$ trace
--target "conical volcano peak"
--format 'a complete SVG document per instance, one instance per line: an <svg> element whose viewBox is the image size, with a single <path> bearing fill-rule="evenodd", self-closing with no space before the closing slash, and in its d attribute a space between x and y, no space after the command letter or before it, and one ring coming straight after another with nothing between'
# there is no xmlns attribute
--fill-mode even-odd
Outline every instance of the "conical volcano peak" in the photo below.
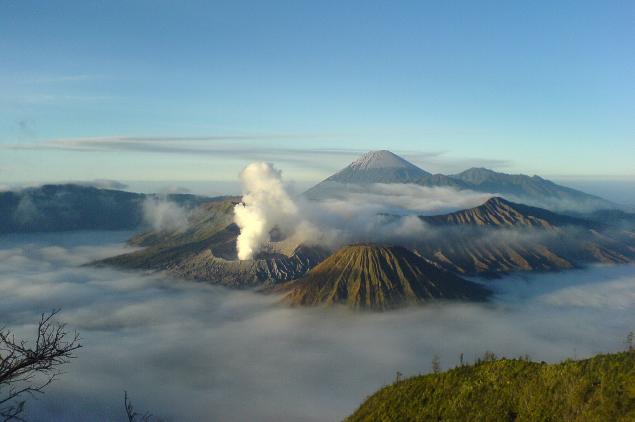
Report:
<svg viewBox="0 0 635 422"><path fill-rule="evenodd" d="M498 206L510 206L514 205L513 203L499 196L493 196L487 200L483 205Z"/></svg>
<svg viewBox="0 0 635 422"><path fill-rule="evenodd" d="M329 183L348 184L356 184L361 185L377 183L417 183L431 174L393 153L386 150L379 150L366 153L346 167L328 178L324 181L310 189L307 193L310 197L320 197L324 192L328 192L330 187Z"/></svg>
<svg viewBox="0 0 635 422"><path fill-rule="evenodd" d="M484 300L489 292L481 286L462 279L429 263L419 256L403 247L385 245L357 244L344 247L333 254L315 267L303 278L292 282L284 287L288 292L283 300L289 304L306 306L344 304L356 309L384 310L408 304L420 304L435 300Z"/></svg>
<svg viewBox="0 0 635 422"><path fill-rule="evenodd" d="M566 226L577 226L589 228L594 225L588 221L564 215L554 213L545 209L533 207L522 204L512 202L495 195L479 206L443 215L420 217L426 222L430 224L470 225L487 226L512 226L537 227L545 229L553 229Z"/></svg>
<svg viewBox="0 0 635 422"><path fill-rule="evenodd" d="M378 150L374 151L370 151L364 154L352 163L351 163L349 167L357 170L360 170L390 168L413 168L418 169L417 167L406 160L387 150Z"/></svg>

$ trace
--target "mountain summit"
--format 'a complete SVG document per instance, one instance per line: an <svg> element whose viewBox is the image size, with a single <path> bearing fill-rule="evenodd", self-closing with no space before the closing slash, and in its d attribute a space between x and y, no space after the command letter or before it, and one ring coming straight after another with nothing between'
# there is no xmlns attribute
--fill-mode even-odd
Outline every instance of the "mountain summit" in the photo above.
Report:
<svg viewBox="0 0 635 422"><path fill-rule="evenodd" d="M343 169L329 177L307 191L306 196L316 199L329 196L335 196L342 193L342 187L348 185L367 185L377 183L419 183L431 174L386 149L367 152Z"/></svg>
<svg viewBox="0 0 635 422"><path fill-rule="evenodd" d="M305 195L311 199L322 199L336 197L346 198L351 192L364 192L374 183L396 184L401 183L417 184L423 186L452 188L458 190L470 190L504 196L506 199L559 212L589 212L601 209L615 209L616 205L602 198L560 185L535 175L511 174L502 173L484 168L472 168L455 175L431 174L393 153L385 150L367 152L349 165L306 191Z"/></svg>
<svg viewBox="0 0 635 422"><path fill-rule="evenodd" d="M407 169L417 174L429 174L401 157L387 150L379 150L375 151L370 151L364 154L348 166L350 168L359 171L381 168L383 169L392 168L400 168Z"/></svg>
<svg viewBox="0 0 635 422"><path fill-rule="evenodd" d="M348 166L326 179L325 182L349 183L360 184L383 183L416 183L430 174L406 160L387 150L379 150L377 151L371 151L362 155Z"/></svg>

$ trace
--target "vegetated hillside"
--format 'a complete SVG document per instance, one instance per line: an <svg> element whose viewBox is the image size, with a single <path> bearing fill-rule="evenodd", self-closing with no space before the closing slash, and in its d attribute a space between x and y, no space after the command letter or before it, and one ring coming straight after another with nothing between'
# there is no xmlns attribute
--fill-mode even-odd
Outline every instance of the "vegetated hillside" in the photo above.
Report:
<svg viewBox="0 0 635 422"><path fill-rule="evenodd" d="M135 245L146 246L144 249L95 262L91 265L106 265L121 268L166 271L173 276L237 288L261 287L300 277L327 256L328 252L321 248L302 245L290 245L284 242L270 242L265 251L260 253L252 260L237 260L236 239L240 232L238 227L233 222L233 209L237 202L237 197L202 204L193 214L186 229L171 231L151 231L142 233L133 237L130 242Z"/></svg>
<svg viewBox="0 0 635 422"><path fill-rule="evenodd" d="M47 185L15 191L0 192L0 233L24 233L81 230L129 230L139 227L143 220L143 203L148 198L159 198L157 196L71 184ZM185 207L192 208L211 199L187 194L174 194L160 197Z"/></svg>
<svg viewBox="0 0 635 422"><path fill-rule="evenodd" d="M397 382L380 390L368 398L346 421L350 422L443 421L578 421L582 422L635 421L635 351L615 354L600 355L584 360L550 364L504 359L457 367L446 372L419 376Z"/></svg>
<svg viewBox="0 0 635 422"><path fill-rule="evenodd" d="M480 285L462 279L429 263L405 248L397 246L383 246L362 244L347 246L342 248L316 266L304 277L285 286L283 290L289 290L282 301L290 304L307 306L344 304L355 309L384 310L410 304L419 304L435 300L484 300L488 295L488 290Z"/></svg>
<svg viewBox="0 0 635 422"><path fill-rule="evenodd" d="M414 242L412 246L421 256L443 268L460 274L493 276L517 271L548 271L574 268L594 263L627 263L635 260L635 239L631 232L578 218L558 214L542 209L514 203L495 197L480 206L444 215L420 217L430 228L420 240Z"/></svg>

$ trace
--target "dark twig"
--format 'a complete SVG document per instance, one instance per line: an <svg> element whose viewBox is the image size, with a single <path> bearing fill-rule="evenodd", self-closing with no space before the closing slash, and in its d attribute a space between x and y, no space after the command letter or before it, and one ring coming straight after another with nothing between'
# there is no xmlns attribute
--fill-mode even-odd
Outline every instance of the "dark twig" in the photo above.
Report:
<svg viewBox="0 0 635 422"><path fill-rule="evenodd" d="M54 321L54 317L59 313L59 309L42 315L38 323L36 337L33 345L24 340L16 340L15 336L12 331L6 328L0 328L0 421L24 421L20 416L23 412L25 403L24 396L28 395L43 394L45 388L55 380L60 373L59 367L69 362L74 356L74 351L80 348L80 338L77 332L68 333L65 324Z"/></svg>
<svg viewBox="0 0 635 422"><path fill-rule="evenodd" d="M133 405L128 396L127 391L124 391L124 403L127 417L129 422L152 422L152 415L147 412L143 414L138 414L140 413L135 412Z"/></svg>

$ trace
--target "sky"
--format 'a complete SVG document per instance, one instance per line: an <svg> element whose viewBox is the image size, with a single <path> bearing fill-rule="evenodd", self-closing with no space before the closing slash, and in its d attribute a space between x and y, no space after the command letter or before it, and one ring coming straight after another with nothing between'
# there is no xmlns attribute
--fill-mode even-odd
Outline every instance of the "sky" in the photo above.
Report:
<svg viewBox="0 0 635 422"><path fill-rule="evenodd" d="M255 160L273 161L289 179L304 184L324 178L369 149L391 149L429 171L452 173L477 165L512 173L538 174L558 179L635 181L635 3L626 1L497 2L365 1L78 1L0 1L0 184L78 180L113 179L140 184L234 182L242 167Z"/></svg>

